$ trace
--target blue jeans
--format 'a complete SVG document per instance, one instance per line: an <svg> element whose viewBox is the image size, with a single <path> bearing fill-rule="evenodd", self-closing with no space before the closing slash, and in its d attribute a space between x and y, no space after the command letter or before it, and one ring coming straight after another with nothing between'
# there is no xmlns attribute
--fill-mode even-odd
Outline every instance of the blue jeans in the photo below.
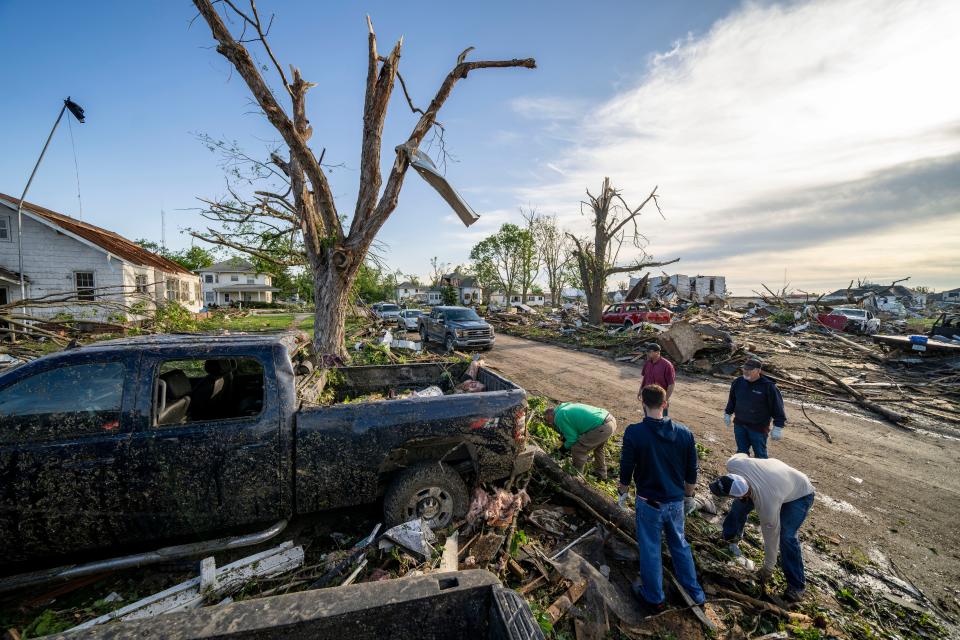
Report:
<svg viewBox="0 0 960 640"><path fill-rule="evenodd" d="M737 453L744 453L749 455L752 446L755 458L767 458L767 434L757 432L750 430L744 426L735 424L734 427L734 432L737 448Z"/></svg>
<svg viewBox="0 0 960 640"><path fill-rule="evenodd" d="M659 508L652 507L645 501L638 498L636 502L637 532L641 580L640 595L647 602L655 605L664 601L661 544L661 533L665 534L667 545L670 551L673 567L678 581L696 603L701 604L705 601L705 595L698 583L691 548L684 536L684 521L685 517L682 500L668 503L661 503Z"/></svg>
<svg viewBox="0 0 960 640"><path fill-rule="evenodd" d="M789 587L802 591L806 585L800 544L796 534L804 521L814 501L814 492L801 498L782 504L780 512L780 563ZM728 542L739 540L742 536L747 517L754 507L752 500L735 499L723 523L723 539Z"/></svg>

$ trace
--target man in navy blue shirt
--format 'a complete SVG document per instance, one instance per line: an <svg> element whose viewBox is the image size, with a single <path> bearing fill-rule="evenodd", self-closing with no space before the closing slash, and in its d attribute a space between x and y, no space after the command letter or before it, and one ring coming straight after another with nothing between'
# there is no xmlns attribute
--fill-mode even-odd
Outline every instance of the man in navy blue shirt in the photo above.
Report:
<svg viewBox="0 0 960 640"><path fill-rule="evenodd" d="M756 458L767 458L767 440L768 434L775 440L780 440L786 420L783 400L780 392L773 381L762 374L762 363L758 358L750 357L743 365L743 374L732 383L727 404L724 413L724 421L727 426L733 425L737 449L737 453L749 454L751 447ZM771 420L774 426L772 432L770 428Z"/></svg>
<svg viewBox="0 0 960 640"><path fill-rule="evenodd" d="M678 581L697 604L705 602L705 596L698 582L691 550L684 533L684 518L694 507L693 497L698 474L698 462L694 437L686 426L663 417L667 392L657 384L642 388L641 394L645 417L642 422L628 426L624 434L620 466L619 493L626 494L632 479L637 484L636 512L641 584L637 595L653 611L663 610L664 603L662 580L661 535L665 535Z"/></svg>

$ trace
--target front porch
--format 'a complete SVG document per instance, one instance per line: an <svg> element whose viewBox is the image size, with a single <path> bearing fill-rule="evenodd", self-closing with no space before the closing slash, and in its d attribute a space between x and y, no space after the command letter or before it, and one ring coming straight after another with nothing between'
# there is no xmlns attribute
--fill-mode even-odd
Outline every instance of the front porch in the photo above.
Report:
<svg viewBox="0 0 960 640"><path fill-rule="evenodd" d="M280 290L272 286L260 284L245 284L243 285L226 285L214 288L212 292L207 292L204 302L207 305L215 304L221 306L225 306L236 303L251 302L260 302L269 303L273 302L273 294Z"/></svg>

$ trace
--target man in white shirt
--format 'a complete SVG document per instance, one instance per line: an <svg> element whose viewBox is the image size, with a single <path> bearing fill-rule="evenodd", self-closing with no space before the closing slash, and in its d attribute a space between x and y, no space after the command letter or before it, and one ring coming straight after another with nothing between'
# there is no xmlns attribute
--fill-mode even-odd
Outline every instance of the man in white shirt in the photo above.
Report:
<svg viewBox="0 0 960 640"><path fill-rule="evenodd" d="M788 587L782 597L789 602L796 602L803 598L805 581L801 549L797 534L813 503L815 492L808 476L776 459L750 458L747 454L737 453L728 460L726 466L729 473L718 478L710 484L710 491L718 496L728 496L735 499L723 523L723 537L735 555L740 555L737 541L741 538L748 515L755 508L758 513L764 545L764 563L759 571L761 580L767 580L772 576L779 552L781 564Z"/></svg>

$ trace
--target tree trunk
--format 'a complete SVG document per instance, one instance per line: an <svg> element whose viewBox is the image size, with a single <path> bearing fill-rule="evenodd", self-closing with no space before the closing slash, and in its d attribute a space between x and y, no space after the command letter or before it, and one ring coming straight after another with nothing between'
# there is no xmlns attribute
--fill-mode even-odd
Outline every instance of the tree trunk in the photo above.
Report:
<svg viewBox="0 0 960 640"><path fill-rule="evenodd" d="M347 357L345 342L345 323L355 271L352 273L321 262L313 268L315 313L314 314L314 349L316 354L329 354Z"/></svg>
<svg viewBox="0 0 960 640"><path fill-rule="evenodd" d="M590 322L594 324L602 324L602 315L604 304L604 299L605 293L602 286L600 287L595 287L588 294L588 306Z"/></svg>

